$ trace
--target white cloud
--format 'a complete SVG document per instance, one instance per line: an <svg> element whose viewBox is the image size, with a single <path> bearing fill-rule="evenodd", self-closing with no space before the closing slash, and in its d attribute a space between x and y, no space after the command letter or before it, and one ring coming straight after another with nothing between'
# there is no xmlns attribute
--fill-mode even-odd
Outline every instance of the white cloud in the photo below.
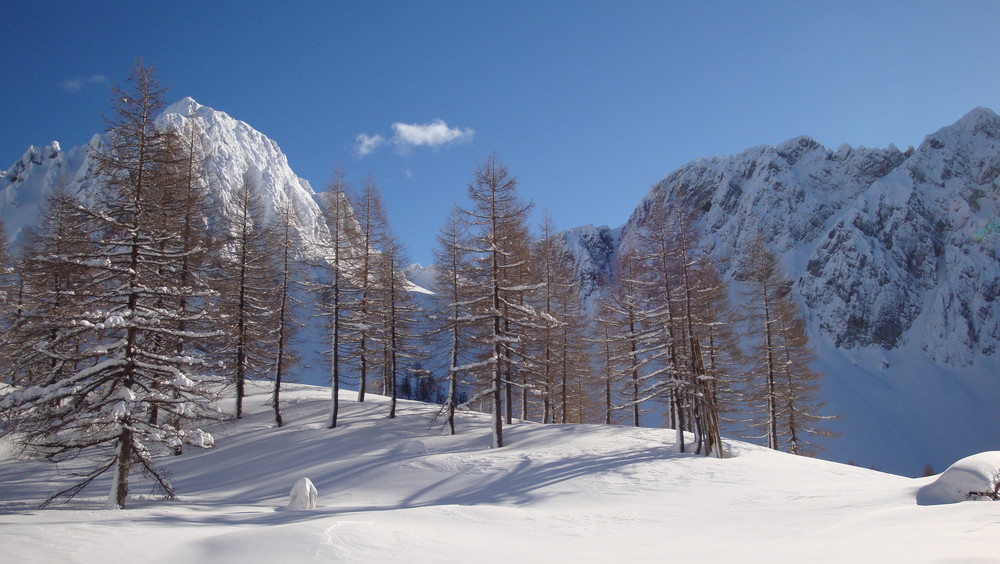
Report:
<svg viewBox="0 0 1000 564"><path fill-rule="evenodd" d="M356 140L357 144L355 148L355 154L359 159L367 156L376 150L380 146L386 141L381 135L375 135L371 136L364 133L356 135Z"/></svg>
<svg viewBox="0 0 1000 564"><path fill-rule="evenodd" d="M71 93L75 93L81 91L85 85L99 85L106 84L108 81L107 77L101 74L96 74L83 79L72 79L64 80L59 83L59 87L65 91Z"/></svg>
<svg viewBox="0 0 1000 564"><path fill-rule="evenodd" d="M394 145L400 154L407 155L413 147L422 146L432 147L469 142L473 139L475 132L470 128L451 128L443 120L437 119L430 123L424 124L410 124L399 122L392 124L394 135L388 140L381 135L370 135L363 133L356 136L355 157L362 158L368 156L381 146L388 143Z"/></svg>
<svg viewBox="0 0 1000 564"><path fill-rule="evenodd" d="M393 138L393 143L404 149L414 146L439 146L454 143L461 143L473 140L474 133L472 129L449 128L443 120L438 119L428 124L409 124L397 122L392 125L395 134Z"/></svg>
<svg viewBox="0 0 1000 564"><path fill-rule="evenodd" d="M79 80L65 80L59 83L60 88L61 88L67 92L74 93L80 91L82 88L82 82Z"/></svg>

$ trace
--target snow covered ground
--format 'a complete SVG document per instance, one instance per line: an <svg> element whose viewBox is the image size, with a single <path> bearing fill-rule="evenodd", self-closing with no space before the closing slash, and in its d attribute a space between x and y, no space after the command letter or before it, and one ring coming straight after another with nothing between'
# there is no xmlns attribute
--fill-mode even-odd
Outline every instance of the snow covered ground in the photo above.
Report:
<svg viewBox="0 0 1000 564"><path fill-rule="evenodd" d="M134 480L129 510L103 510L109 480L97 483L70 504L39 511L36 505L64 481L71 469L14 459L0 444L0 561L7 562L469 562L647 562L678 561L859 562L1000 561L1000 504L981 502L918 506L917 493L934 478L912 479L819 460L791 456L728 440L732 458L721 460L677 453L670 430L613 426L515 424L504 431L509 448L489 450L488 416L470 414L459 417L459 436L445 436L435 406L402 401L397 419L388 421L385 398L371 395L365 404L355 404L353 391L343 394L341 425L333 431L324 428L330 393L324 388L293 384L285 394L285 428L272 429L265 388L249 395L247 419L216 431L217 448L163 459L181 499L170 503L150 495L148 482ZM285 510L293 484L307 476L320 492L316 510Z"/></svg>

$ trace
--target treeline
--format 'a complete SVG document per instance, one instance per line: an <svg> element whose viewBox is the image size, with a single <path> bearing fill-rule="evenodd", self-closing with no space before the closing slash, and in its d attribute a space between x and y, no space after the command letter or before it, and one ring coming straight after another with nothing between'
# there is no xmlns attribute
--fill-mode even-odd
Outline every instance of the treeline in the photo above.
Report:
<svg viewBox="0 0 1000 564"><path fill-rule="evenodd" d="M123 90L113 89L106 141L90 155L104 184L100 197L82 200L62 186L49 195L38 225L27 234L15 258L4 252L2 363L7 388L0 397L0 431L34 454L59 462L83 455L93 465L79 481L48 499L71 498L106 471L113 473L112 504L124 508L131 472L148 474L173 498L172 486L153 462L157 454L212 446L213 438L198 427L209 421L241 416L247 379L272 381L275 425L282 426L281 385L297 366L294 343L303 320L320 318L332 390L327 427L337 427L341 384L356 386L359 403L373 386L390 398L388 417L394 417L399 396L441 402L443 424L456 433L455 412L472 408L492 414L492 446L504 446L503 428L518 419L552 423L639 423L645 410L665 414L664 424L677 430L679 448L723 457L722 430L765 439L769 447L807 454L819 420L815 373L803 323L777 261L760 241L744 257L740 276L747 306L737 311L729 305L730 289L701 248L690 218L656 197L643 224L622 242L610 287L592 312L582 306L575 260L548 216L532 234L529 205L518 197L516 180L493 155L477 166L468 188L468 205L456 207L440 231L435 250L436 285L431 307L419 307L403 271L408 262L402 243L391 232L376 184L369 178L355 190L339 168L319 201L330 235L323 248L304 252L294 209L282 202L268 219L252 170L223 203L210 193L201 133L189 118L180 129L159 128L153 120L163 108L163 92L150 68L137 64Z"/></svg>

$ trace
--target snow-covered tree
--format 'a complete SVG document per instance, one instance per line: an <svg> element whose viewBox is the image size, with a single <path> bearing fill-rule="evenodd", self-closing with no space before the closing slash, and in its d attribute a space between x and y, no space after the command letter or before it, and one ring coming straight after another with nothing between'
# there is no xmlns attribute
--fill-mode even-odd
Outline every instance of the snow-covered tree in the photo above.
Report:
<svg viewBox="0 0 1000 564"><path fill-rule="evenodd" d="M537 325L529 335L538 377L532 384L539 389L543 404L542 422L549 423L583 422L583 412L588 410L591 393L589 389L590 361L586 339L587 321L580 299L579 284L565 240L555 229L551 216L545 214L541 223L539 239L535 242L532 257L540 281L531 303L541 315Z"/></svg>
<svg viewBox="0 0 1000 564"><path fill-rule="evenodd" d="M155 193L155 204L161 211L157 213L162 229L177 234L177 243L181 252L179 265L165 265L159 274L165 279L173 279L178 287L204 286L209 275L210 226L206 219L214 215L209 207L207 174L204 167L205 153L202 140L202 133L195 120L187 119L176 129L167 128L166 147L166 167ZM206 353L204 343L188 342L184 335L190 328L217 328L220 320L216 306L217 302L213 296L210 315L206 310L196 326L189 327L189 322L181 318L176 328L178 332L172 339L161 340L161 348L181 357L195 345L197 353ZM182 311L198 312L207 306L204 299L192 300L182 293L176 299L175 307ZM159 415L155 403L149 416L154 422ZM210 349L214 348L214 343L206 345ZM180 454L179 445L174 453Z"/></svg>
<svg viewBox="0 0 1000 564"><path fill-rule="evenodd" d="M33 343L22 340L25 354L41 355L49 361L34 364L30 377L32 385L10 391L0 401L0 410L8 420L3 432L15 432L25 448L57 461L86 455L93 465L74 485L53 495L47 502L61 496L72 497L106 471L114 473L109 502L118 508L126 505L131 471L136 468L153 478L169 498L175 494L166 476L153 464L157 448L189 444L202 447L212 446L212 436L197 429L184 429L177 423L214 416L209 388L211 363L193 351L180 355L164 345L182 338L189 342L212 338L215 334L198 328L213 293L196 279L181 287L174 274L185 258L202 250L184 249L181 234L167 226L163 190L170 190L168 133L157 128L153 120L162 106L162 91L151 68L137 64L128 78L129 90L112 89L112 115L108 120L107 141L92 154L106 188L102 200L76 209L87 218L88 227L67 254L46 257L46 264L55 267L84 268L86 277L75 290L62 290L62 303L75 302L75 307L34 309L26 300L21 330L49 335ZM38 248L51 248L57 243L46 239ZM155 407L164 417L150 417ZM47 230L41 237L53 237L55 231ZM189 307L178 307L183 299Z"/></svg>
<svg viewBox="0 0 1000 564"><path fill-rule="evenodd" d="M435 302L434 331L439 340L448 382L447 394L443 407L450 433L455 434L455 413L459 403L459 388L472 383L471 376L483 361L482 351L472 344L472 335L479 322L487 317L473 307L476 301L472 277L471 244L464 224L454 211L448 217L437 237L437 244L434 250L436 287Z"/></svg>
<svg viewBox="0 0 1000 564"><path fill-rule="evenodd" d="M376 339L377 319L379 313L375 301L376 266L379 247L383 244L386 222L385 214L378 188L370 176L356 195L352 206L359 226L358 248L360 256L355 259L353 267L355 283L357 287L356 298L351 307L352 311L349 326L353 339L358 368L358 401L363 403L367 391L369 376L375 373L377 366L376 358L379 353L379 344Z"/></svg>
<svg viewBox="0 0 1000 564"><path fill-rule="evenodd" d="M592 347L596 361L594 371L596 381L600 383L600 391L602 414L601 421L609 425L617 422L618 418L614 414L619 391L620 381L618 374L615 351L620 340L612 333L613 329L612 312L606 300L599 300L591 329L591 334L586 340Z"/></svg>
<svg viewBox="0 0 1000 564"><path fill-rule="evenodd" d="M18 307L18 290L20 283L16 273L14 256L11 252L10 245L6 237L6 230L5 223L0 217L0 330L5 330L17 315Z"/></svg>
<svg viewBox="0 0 1000 564"><path fill-rule="evenodd" d="M645 285L638 279L642 270L633 250L627 249L617 256L611 290L599 303L596 321L601 330L606 369L606 404L610 402L611 388L616 384L620 391L613 409L627 409L630 413L630 424L640 426L643 404L666 393L667 388L660 377L661 371L650 370L650 361L663 345L656 345L660 333L655 325L651 326L644 304Z"/></svg>
<svg viewBox="0 0 1000 564"><path fill-rule="evenodd" d="M473 182L469 184L468 192L472 203L472 209L462 210L463 218L470 227L471 241L470 251L476 256L476 270L471 273L477 291L469 303L478 311L484 313L481 346L488 351L483 367L488 368L487 396L492 410L492 447L503 447L504 393L510 399L515 372L531 368L522 350L521 336L527 325L536 319L536 314L524 304L524 294L533 287L524 283L523 273L528 259L525 247L527 240L525 223L531 206L520 201L517 195L517 182L504 165L492 155L475 169ZM511 402L507 401L507 411L509 418Z"/></svg>
<svg viewBox="0 0 1000 564"><path fill-rule="evenodd" d="M679 347L683 361L681 371L685 378L690 400L689 420L695 433L696 453L722 455L721 432L719 420L717 370L711 373L707 368L705 349L713 345L713 328L732 321L723 317L727 310L726 289L706 255L697 249L693 230L687 218L675 211L673 229L676 262L674 266L676 280L673 284L678 294ZM717 347L708 352L718 355L721 351Z"/></svg>
<svg viewBox="0 0 1000 564"><path fill-rule="evenodd" d="M499 255L499 271L505 296L502 303L504 331L508 336L508 358L501 360L504 386L505 419L507 424L512 424L515 397L519 395L520 418L526 421L529 417L529 394L532 388L533 373L537 365L531 356L528 344L531 338L530 332L541 325L542 319L529 303L532 295L538 288L538 274L534 269L531 252L533 241L528 224L528 218L525 214L511 216L500 222L499 240L503 240L504 250Z"/></svg>
<svg viewBox="0 0 1000 564"><path fill-rule="evenodd" d="M376 283L374 288L376 296L375 304L380 311L378 337L382 342L382 358L383 378L390 401L389 418L395 418L398 395L398 381L405 373L403 365L406 360L414 358L416 351L414 330L416 322L414 317L415 309L409 290L410 284L403 273L403 269L407 262L405 253L401 243L386 226L377 258L375 271Z"/></svg>
<svg viewBox="0 0 1000 564"><path fill-rule="evenodd" d="M281 388L289 368L297 361L292 344L300 324L297 315L298 302L293 294L298 275L299 265L297 258L301 246L294 228L291 208L287 204L279 207L277 220L274 231L273 246L278 252L278 272L274 282L277 289L277 303L274 311L273 324L270 332L275 343L275 357L272 380L273 390L271 401L277 427L282 427L283 421L280 406L280 396Z"/></svg>
<svg viewBox="0 0 1000 564"><path fill-rule="evenodd" d="M722 357L737 358L732 339L723 339L724 329L734 323L727 301L727 288L708 257L699 247L694 226L678 206L671 206L662 199L655 199L646 209L647 217L642 229L633 234L629 242L634 274L641 302L639 324L645 329L639 355L650 366L645 377L648 381L643 399L662 398L669 402L669 424L676 430L679 449L686 450L683 431L694 433L696 452L722 456L719 399L720 383L724 376Z"/></svg>
<svg viewBox="0 0 1000 564"><path fill-rule="evenodd" d="M83 290L89 278L89 257L93 247L91 215L84 213L80 202L61 187L48 196L40 211L38 225L26 232L16 268L16 293L5 312L8 321L5 327L3 352L8 382L17 385L34 385L37 375L45 373L57 365L60 371L75 369L76 361L65 360L60 363L34 349L34 344L40 340L55 339L64 324L63 315L79 314L84 306L74 295Z"/></svg>
<svg viewBox="0 0 1000 564"><path fill-rule="evenodd" d="M649 397L666 397L669 403L669 425L676 430L678 447L681 452L687 450L683 432L687 430L693 430L691 412L697 406L691 402L690 380L684 356L687 346L683 338L683 318L680 313L681 305L676 286L678 282L677 267L682 260L678 254L668 211L662 199L657 199L648 209L648 220L642 231L638 232L635 241L637 264L636 277L642 280L643 300L643 325L649 328L649 362L655 367L648 375L652 384Z"/></svg>

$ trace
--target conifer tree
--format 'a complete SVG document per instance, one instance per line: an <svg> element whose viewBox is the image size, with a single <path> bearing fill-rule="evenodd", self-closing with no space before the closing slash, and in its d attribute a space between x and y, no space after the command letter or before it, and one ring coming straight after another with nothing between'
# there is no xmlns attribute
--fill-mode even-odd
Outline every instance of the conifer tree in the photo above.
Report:
<svg viewBox="0 0 1000 564"><path fill-rule="evenodd" d="M574 419L579 423L582 418L580 413L586 410L590 397L589 383L590 361L586 343L587 322L580 300L580 289L565 240L556 230L550 216L546 213L542 220L540 238L535 244L532 256L540 282L531 304L541 313L537 328L530 335L534 342L536 369L540 376L537 386L541 388L543 411L542 422L552 422L567 423Z"/></svg>
<svg viewBox="0 0 1000 564"><path fill-rule="evenodd" d="M646 285L639 279L644 271L634 249L627 248L616 257L615 273L609 295L601 301L597 321L603 328L602 332L607 336L606 347L607 362L613 371L607 378L609 382L614 381L619 382L622 389L620 403L614 408L630 410L630 424L640 427L643 405L650 400L663 395L668 388L661 377L664 368L653 369L656 365L652 362L663 349L662 333L648 316L643 297L646 292Z"/></svg>
<svg viewBox="0 0 1000 564"><path fill-rule="evenodd" d="M355 259L354 270L355 282L357 286L356 300L352 307L350 326L354 340L354 346L358 367L358 402L364 402L367 389L369 376L375 373L379 348L375 333L379 314L375 301L376 264L379 247L383 244L386 222L380 194L374 181L369 176L354 200L353 208L359 227L358 247L360 256Z"/></svg>
<svg viewBox="0 0 1000 564"><path fill-rule="evenodd" d="M107 142L91 155L106 186L104 198L92 206L80 206L79 212L88 217L90 249L50 258L55 266L87 267L82 293L64 294L64 301L76 300L80 309L63 308L25 323L23 329L49 331L49 338L32 344L34 351L48 357L49 363L39 363L31 377L35 385L8 393L0 401L0 408L10 420L4 432L16 431L26 447L55 461L86 455L94 465L76 484L53 495L46 503L60 496L72 497L106 471L114 473L109 502L120 509L127 503L130 473L137 467L155 480L169 498L175 496L169 480L152 462L157 446L173 448L181 444L211 447L212 436L197 429L183 430L175 422L213 417L207 359L193 352L177 355L161 346L179 337L192 341L211 338L215 334L194 329L178 330L179 326L193 327L207 312L194 304L210 300L212 293L194 279L188 286L177 286L173 275L186 255L178 232L169 228L161 194L170 161L166 134L153 121L162 106L162 91L151 69L137 63L128 80L130 90L112 89L112 115L108 120ZM155 420L150 417L153 406L167 415ZM192 305L187 311L176 307L182 297ZM60 315L61 325L50 315Z"/></svg>
<svg viewBox="0 0 1000 564"><path fill-rule="evenodd" d="M204 168L205 155L202 142L202 133L196 121L189 116L175 128L166 126L165 169L155 180L152 198L158 210L157 219L164 231L176 233L181 254L179 264L162 266L158 275L165 279L172 279L178 287L187 287L195 284L204 288L209 275L210 227L206 219L214 215L209 206L207 191L207 175ZM181 356L194 345L198 354L207 354L214 345L205 346L197 340L190 342L184 336L189 329L216 330L220 321L215 296L209 298L210 303L204 298L192 299L181 292L169 306L193 313L206 310L195 322L182 319L178 321L175 335L159 339L158 347L163 351ZM158 416L158 408L154 402L150 411L150 419L155 422ZM166 242L161 242L161 248L166 249ZM179 445L174 454L181 454ZM160 307L167 305L161 298Z"/></svg>
<svg viewBox="0 0 1000 564"><path fill-rule="evenodd" d="M65 325L65 319L82 313L83 303L76 295L82 295L90 276L89 258L94 248L91 216L84 212L80 202L61 186L49 195L40 210L38 225L27 231L17 265L16 296L11 296L5 313L8 320L5 330L3 351L8 383L20 385L34 385L53 369L59 375L76 368L78 360L67 357L58 361L34 348L34 343L45 340L55 341ZM67 353L84 342L79 335L65 336Z"/></svg>
<svg viewBox="0 0 1000 564"><path fill-rule="evenodd" d="M784 277L779 261L767 248L762 237L757 237L751 246L749 275L748 314L751 323L759 332L755 347L749 378L751 408L757 415L754 426L764 431L768 448L786 450L794 454L811 454L815 446L810 440L810 436L828 436L828 432L817 426L819 422L832 418L818 414L822 406L818 398L818 381L820 377L810 366L814 358L804 328L804 321L791 295L791 281Z"/></svg>
<svg viewBox="0 0 1000 564"><path fill-rule="evenodd" d="M602 411L602 422L609 425L615 423L618 418L614 416L620 383L617 366L617 358L615 352L622 340L613 335L613 312L606 299L602 299L598 301L591 335L585 340L592 345L597 362L595 370L601 389Z"/></svg>
<svg viewBox="0 0 1000 564"><path fill-rule="evenodd" d="M632 243L636 253L636 268L634 276L641 281L643 307L641 324L649 329L646 346L649 352L646 359L652 367L647 376L650 382L650 396L668 400L669 425L676 430L676 440L680 452L686 452L685 431L694 431L692 412L697 406L691 401L692 396L690 366L686 360L687 345L684 332L683 300L679 291L678 265L683 261L679 256L668 212L662 198L658 196L647 209L646 221Z"/></svg>
<svg viewBox="0 0 1000 564"><path fill-rule="evenodd" d="M508 346L509 358L501 361L504 386L504 411L506 423L511 425L513 418L516 388L519 397L520 419L527 420L529 416L529 394L533 386L532 375L537 365L530 353L528 342L531 338L530 333L541 324L541 319L530 305L532 294L539 289L538 274L533 268L532 251L532 238L528 225L526 214L509 217L500 222L500 238L504 243L504 252L499 254L499 270L506 296L502 303L505 331L509 336Z"/></svg>
<svg viewBox="0 0 1000 564"><path fill-rule="evenodd" d="M728 310L723 303L716 303L717 307L712 308L713 302L725 302L725 287L709 286L721 281L704 254L697 252L693 231L687 218L678 211L675 216L673 228L676 249L675 286L679 295L678 301L681 339L677 346L683 351L684 364L683 371L687 377L687 385L691 399L690 419L695 433L696 453L723 455L721 440L717 391L716 372L709 372L706 367L704 348L710 341L711 327L724 323L718 316Z"/></svg>
<svg viewBox="0 0 1000 564"><path fill-rule="evenodd" d="M16 316L18 301L18 293L19 281L15 269L15 262L6 233L5 223L0 217L0 331L6 330L11 322Z"/></svg>
<svg viewBox="0 0 1000 564"><path fill-rule="evenodd" d="M272 233L273 241L272 248L278 251L278 272L274 281L277 289L277 302L274 314L274 325L271 330L275 344L275 356L273 378L272 406L277 427L282 427L283 421L280 406L280 396L281 388L289 369L297 360L292 344L299 326L297 312L298 302L293 294L298 274L297 256L301 247L294 227L292 211L288 204L279 206L277 222Z"/></svg>
<svg viewBox="0 0 1000 564"><path fill-rule="evenodd" d="M641 283L643 310L640 323L646 328L644 361L649 364L650 391L668 398L670 423L676 430L679 449L684 452L686 448L683 432L690 431L694 436L695 453L722 455L719 398L720 381L724 378L722 357L737 358L732 341L721 337L734 320L728 307L727 289L705 253L698 248L695 231L690 220L678 206L669 206L664 198L657 196L646 209L646 222L629 243L638 267L636 277Z"/></svg>
<svg viewBox="0 0 1000 564"><path fill-rule="evenodd" d="M319 294L328 332L331 388L331 407L327 422L327 428L335 428L339 417L339 392L345 364L345 354L347 344L345 319L350 315L349 304L353 289L351 275L352 242L359 238L349 201L349 188L343 171L339 166L334 169L334 178L321 196L322 210L330 235L329 247L323 250L324 258L320 265L326 272L325 280L314 288Z"/></svg>
<svg viewBox="0 0 1000 564"><path fill-rule="evenodd" d="M492 154L486 161L478 166L468 190L472 205L471 209L463 210L463 216L473 232L471 250L477 257L477 269L473 275L479 290L471 300L473 307L484 314L481 346L488 351L485 362L489 370L486 394L492 411L492 446L497 449L503 446L503 425L505 409L504 394L511 395L512 375L516 370L529 368L526 357L519 350L521 343L520 337L527 324L535 321L535 313L523 304L523 295L530 287L515 275L522 271L526 258L523 245L527 238L522 231L531 206L520 201L516 192L517 182ZM509 401L506 412L510 416Z"/></svg>
<svg viewBox="0 0 1000 564"><path fill-rule="evenodd" d="M409 290L410 284L403 273L403 268L406 264L406 257L402 245L386 226L383 235L382 245L377 256L375 290L378 297L375 303L380 308L380 338L383 343L383 368L384 380L390 400L389 418L395 418L398 395L398 380L404 373L402 364L407 360L414 358L416 337L413 332L416 321L413 316L415 309Z"/></svg>
<svg viewBox="0 0 1000 564"><path fill-rule="evenodd" d="M455 413L459 404L459 387L472 383L469 376L482 366L483 357L472 344L473 332L478 323L488 318L485 314L476 310L473 305L476 301L472 277L471 244L461 218L454 211L448 217L437 237L437 244L434 250L436 287L435 332L443 342L442 350L446 358L444 362L448 385L446 398L443 406L450 434L455 435Z"/></svg>
<svg viewBox="0 0 1000 564"><path fill-rule="evenodd" d="M232 200L224 210L219 236L227 242L219 250L218 271L216 287L220 295L220 306L225 314L224 332L226 336L221 352L236 392L234 417L238 419L242 417L246 383L248 379L268 379L271 375L271 369L276 355L271 335L276 307L274 296L274 279L278 275L271 233L264 223L264 211L253 173L246 170L241 182L232 193Z"/></svg>

